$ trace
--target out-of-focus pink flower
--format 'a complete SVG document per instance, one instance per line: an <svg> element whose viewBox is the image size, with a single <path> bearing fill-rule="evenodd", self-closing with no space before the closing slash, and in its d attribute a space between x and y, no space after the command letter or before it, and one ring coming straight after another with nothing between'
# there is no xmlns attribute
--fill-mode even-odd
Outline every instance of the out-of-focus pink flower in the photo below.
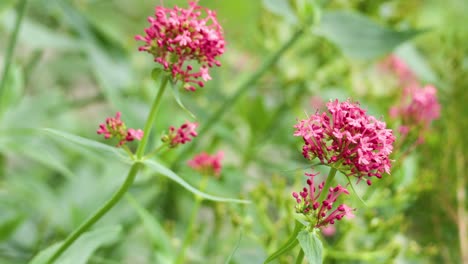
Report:
<svg viewBox="0 0 468 264"><path fill-rule="evenodd" d="M367 185L371 184L370 177L374 177L381 178L384 173L390 173L391 164L389 156L393 149L394 138L392 130L386 128L386 124L369 115L356 103L352 103L348 101L342 102L336 100L327 103L328 112L317 113L295 125L295 136L301 136L305 143L302 149L303 156L310 160L318 158L322 164L329 165L339 170L348 176L356 176L359 180L363 177L367 177Z"/></svg>
<svg viewBox="0 0 468 264"><path fill-rule="evenodd" d="M390 110L390 116L395 119L401 119L401 124L400 131L404 136L412 131L419 130L420 135L422 138L422 132L430 127L432 122L440 117L440 105L437 99L437 91L434 86L430 85L421 88L421 87L414 85L412 86L407 86L403 91L401 100L394 106Z"/></svg>
<svg viewBox="0 0 468 264"><path fill-rule="evenodd" d="M162 138L163 142L169 142L170 147L173 148L179 145L180 144L184 144L191 141L193 137L197 136L196 128L198 127L198 123L185 122L182 126L177 129L173 126L169 127L169 133Z"/></svg>
<svg viewBox="0 0 468 264"><path fill-rule="evenodd" d="M189 7L186 9L175 7L173 9L161 7L155 7L155 17L149 17L148 20L151 25L145 29L146 36L138 35L134 39L144 41L145 45L141 46L138 50L148 52L154 56L154 60L159 63L171 74L174 81L179 80L183 82L186 89L192 91L197 90L193 85L204 86L204 82L211 79L208 69L215 65L220 66L221 64L216 58L224 53L225 43L223 34L223 30L216 17L216 12L202 7L198 6L198 1L189 2ZM197 69L193 64L194 60L198 65ZM202 17L202 13L207 14Z"/></svg>
<svg viewBox="0 0 468 264"><path fill-rule="evenodd" d="M221 172L222 166L221 161L224 156L224 152L220 151L218 153L214 155L210 155L204 152L199 154L195 156L192 160L188 161L188 165L194 169L202 173L208 173L206 174L214 173L215 176L219 176Z"/></svg>
<svg viewBox="0 0 468 264"><path fill-rule="evenodd" d="M329 237L333 236L336 232L336 227L333 225L329 225L327 226L323 226L321 229L323 235L327 237Z"/></svg>
<svg viewBox="0 0 468 264"><path fill-rule="evenodd" d="M320 183L318 186L315 185L314 178L318 173L315 174L311 173L305 173L305 175L309 177L307 181L307 187L304 187L302 191L298 193L294 192L292 194L296 201L296 212L305 215L307 219L314 219L315 223L311 223L317 228L324 227L330 224L334 224L336 220L340 220L345 216L349 218L354 217L353 211L356 210L344 204L341 204L334 208L334 204L339 196L342 194L349 194L348 190L340 185L329 188L328 193L325 200L321 201L318 200L323 190L325 182Z"/></svg>
<svg viewBox="0 0 468 264"><path fill-rule="evenodd" d="M105 139L109 139L114 137L119 140L117 147L121 146L127 142L130 142L134 140L140 140L143 136L143 131L140 129L136 130L131 128L127 129L125 123L121 119L121 113L117 111L115 117L106 118L106 122L99 125L99 129L97 130L97 134L103 134Z"/></svg>

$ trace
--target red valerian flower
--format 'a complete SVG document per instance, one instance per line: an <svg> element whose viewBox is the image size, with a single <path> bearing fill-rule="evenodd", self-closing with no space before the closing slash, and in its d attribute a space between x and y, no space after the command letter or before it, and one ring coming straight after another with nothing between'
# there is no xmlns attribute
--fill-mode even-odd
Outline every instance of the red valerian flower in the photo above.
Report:
<svg viewBox="0 0 468 264"><path fill-rule="evenodd" d="M162 65L165 71L170 73L174 81L179 80L183 82L186 89L192 91L196 91L195 84L203 88L204 82L212 79L208 71L213 65L220 66L221 64L216 58L224 53L225 43L223 34L223 30L216 17L216 12L202 7L198 6L198 1L189 2L189 7L185 9L177 7L172 8L156 7L155 17L148 17L150 27L145 29L146 36L138 35L134 39L144 41L145 45L141 46L138 50L148 52L154 56L154 60ZM197 66L192 63L197 61ZM207 14L202 17L202 13Z"/></svg>
<svg viewBox="0 0 468 264"><path fill-rule="evenodd" d="M334 208L334 204L339 196L342 194L349 194L348 190L340 185L329 188L328 193L325 200L321 201L318 200L323 190L325 182L320 183L318 186L315 185L314 178L318 174L308 173L304 174L310 178L307 181L308 187L304 187L302 191L298 193L294 192L292 194L296 201L296 212L304 215L309 222L310 220L312 225L317 228L324 227L330 224L334 224L336 220L340 220L345 216L349 218L355 217L353 213L354 209L344 204L341 204Z"/></svg>
<svg viewBox="0 0 468 264"><path fill-rule="evenodd" d="M393 144L395 140L392 130L386 128L386 124L369 115L356 103L352 103L348 100L344 102L340 102L337 100L327 103L327 107L328 111L321 114L317 113L304 120L299 121L295 126L295 130L294 135L302 137L305 143L302 149L303 156L310 160L318 158L322 164L328 165L339 170L348 176L356 176L359 180L363 177L367 177L367 185L371 184L371 177L381 178L384 173L390 173L391 163L389 156L393 149Z"/></svg>
<svg viewBox="0 0 468 264"><path fill-rule="evenodd" d="M196 131L197 126L198 128L198 123L196 123L186 122L177 129L175 127L171 126L169 128L169 132L168 134L163 136L162 139L163 142L168 142L170 147L172 148L176 147L180 144L184 144L191 141L191 140L199 134Z"/></svg>
<svg viewBox="0 0 468 264"><path fill-rule="evenodd" d="M224 156L224 152L220 151L218 153L214 155L210 155L204 152L199 154L195 156L192 160L188 161L188 165L194 169L202 173L212 173L216 176L219 176L221 172L222 166L221 161Z"/></svg>
<svg viewBox="0 0 468 264"><path fill-rule="evenodd" d="M393 118L401 118L401 126L400 131L403 135L409 133L411 129L418 128L422 131L429 128L429 127L432 122L440 117L440 105L437 99L437 91L434 86L428 85L421 88L418 86L408 86L403 91L402 98L397 105L392 107L390 110L390 116Z"/></svg>
<svg viewBox="0 0 468 264"><path fill-rule="evenodd" d="M99 124L99 129L97 130L97 134L103 134L105 139L116 138L119 140L117 147L121 146L127 142L130 142L135 140L140 140L143 136L143 132L140 128L136 130L131 128L127 129L125 123L121 119L121 113L117 111L115 117L107 117L105 123Z"/></svg>

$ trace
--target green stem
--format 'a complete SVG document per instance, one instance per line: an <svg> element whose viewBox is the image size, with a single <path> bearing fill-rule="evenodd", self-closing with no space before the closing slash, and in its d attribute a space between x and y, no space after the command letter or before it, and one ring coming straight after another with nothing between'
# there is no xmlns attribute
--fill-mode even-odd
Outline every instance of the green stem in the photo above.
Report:
<svg viewBox="0 0 468 264"><path fill-rule="evenodd" d="M161 151L165 148L169 146L169 144L165 143L161 145L148 154L143 157L143 159L145 159L149 158L154 155Z"/></svg>
<svg viewBox="0 0 468 264"><path fill-rule="evenodd" d="M261 67L259 67L257 71L252 74L247 80L240 84L240 86L233 95L226 100L210 117L204 124L200 129L198 133L201 135L204 134L212 128L228 110L230 110L243 94L250 90L253 85L280 59L282 55L296 43L305 32L309 29L310 25L306 24L298 29L291 37L288 41L283 44L278 50L265 60ZM184 156L191 152L196 146L198 141L194 141L190 146L180 153L175 162L172 166L177 166L177 162Z"/></svg>
<svg viewBox="0 0 468 264"><path fill-rule="evenodd" d="M296 264L301 264L304 258L304 252L302 248L300 248L300 250L296 259Z"/></svg>
<svg viewBox="0 0 468 264"><path fill-rule="evenodd" d="M176 264L180 264L184 262L185 254L186 249L192 237L193 233L193 229L200 207L201 203L203 200L203 198L199 196L195 196L195 204L192 210L187 230L180 250L176 260L175 262ZM203 174L203 178L200 184L200 191L204 191L207 182L208 176Z"/></svg>
<svg viewBox="0 0 468 264"><path fill-rule="evenodd" d="M12 35L8 44L5 56L4 65L2 76L0 83L0 102L2 101L2 97L4 93L6 83L11 62L14 52L21 23L23 19L25 13L27 0L21 0L18 5L17 10L17 15Z"/></svg>
<svg viewBox="0 0 468 264"><path fill-rule="evenodd" d="M169 79L170 78L166 76L161 80L161 85L152 106L144 128L144 134L142 139L137 149L136 154L137 159L139 160L143 157L144 153L153 124L155 120L156 115L159 108L160 103Z"/></svg>
<svg viewBox="0 0 468 264"><path fill-rule="evenodd" d="M142 166L142 163L137 162L132 165L124 182L114 195L97 211L66 238L64 242L60 246L51 258L46 262L49 264L53 263L56 259L62 255L75 241L95 223L100 219L111 209L120 201L123 196L127 191L132 184L139 170Z"/></svg>
<svg viewBox="0 0 468 264"><path fill-rule="evenodd" d="M331 167L327 178L324 186L320 195L318 199L318 201L323 201L324 197L325 198L328 193L328 189L329 189L336 175L337 171L337 169L333 167Z"/></svg>

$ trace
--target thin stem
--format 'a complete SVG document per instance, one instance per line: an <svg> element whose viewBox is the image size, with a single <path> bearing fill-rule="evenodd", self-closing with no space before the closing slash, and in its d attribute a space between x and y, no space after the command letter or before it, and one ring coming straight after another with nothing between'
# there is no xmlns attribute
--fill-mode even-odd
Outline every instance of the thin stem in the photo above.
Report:
<svg viewBox="0 0 468 264"><path fill-rule="evenodd" d="M323 200L326 196L331 185L336 175L337 171L337 169L333 167L331 167L328 175L324 186L318 199L318 201L323 201Z"/></svg>
<svg viewBox="0 0 468 264"><path fill-rule="evenodd" d="M4 65L2 76L0 83L0 103L5 90L5 86L8 76L9 69L16 45L18 35L20 28L21 23L25 13L27 0L21 0L18 5L17 10L17 15L12 35L8 44L5 56Z"/></svg>
<svg viewBox="0 0 468 264"><path fill-rule="evenodd" d="M150 112L145 125L144 128L144 134L142 139L137 149L136 154L137 159L141 159L143 157L144 153L147 143L157 112L159 108L160 103L169 79L170 78L166 76L161 80L161 85L155 99L152 104Z"/></svg>
<svg viewBox="0 0 468 264"><path fill-rule="evenodd" d="M304 252L302 248L300 248L300 250L296 259L296 264L301 264L304 258Z"/></svg>
<svg viewBox="0 0 468 264"><path fill-rule="evenodd" d="M203 198L197 195L196 197L195 195L195 204L192 210L189 222L185 236L180 250L176 260L175 262L176 264L180 264L184 262L185 254L186 249L193 235L193 230L200 207L201 203L203 200ZM199 187L200 191L204 191L207 182L208 176L203 174L203 178L201 182Z"/></svg>
<svg viewBox="0 0 468 264"><path fill-rule="evenodd" d="M100 219L111 209L120 201L123 196L127 191L132 184L139 170L142 166L142 163L137 162L132 165L124 182L121 186L107 202L97 211L74 231L69 235L54 254L46 263L51 264L59 257L86 231L95 223Z"/></svg>
<svg viewBox="0 0 468 264"><path fill-rule="evenodd" d="M165 148L168 147L168 144L165 143L161 145L148 154L143 157L143 159L145 159L149 158L154 155L161 151Z"/></svg>

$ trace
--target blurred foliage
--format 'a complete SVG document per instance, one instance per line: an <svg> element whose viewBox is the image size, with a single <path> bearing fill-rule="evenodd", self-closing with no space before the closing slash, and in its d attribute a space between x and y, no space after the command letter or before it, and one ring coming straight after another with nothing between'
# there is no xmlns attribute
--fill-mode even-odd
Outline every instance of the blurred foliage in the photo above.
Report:
<svg viewBox="0 0 468 264"><path fill-rule="evenodd" d="M249 199L253 204L243 205L205 201L199 216L197 228L187 255L192 263L260 263L286 240L294 225L294 200L290 193L304 185L303 172L309 167L301 155L299 139L292 136L294 123L330 99L354 98L374 115L386 119L389 107L395 103L394 88L389 78L376 69L381 61L392 52L404 59L422 82L435 84L443 110L440 119L434 123L426 141L408 156L391 175L377 181L369 188L359 184L350 196L352 206L357 207L356 218L338 223L335 235L324 238L326 263L463 263L462 254L468 253L461 243L465 241L468 207L463 193L467 191L466 163L468 82L468 5L466 1L379 0L375 1L352 0L322 1L303 0L225 1L201 0L200 4L216 10L226 35L227 51L221 59L223 65L212 72L213 80L195 93L182 91L179 98L201 123L207 120L235 94L238 88L265 60L288 40L312 13L316 12L316 21L259 81L250 85L211 128L197 138L193 145L165 153L161 158L162 163L173 168L195 187L201 178L185 165L187 160L200 151L214 152L220 148L226 152L222 178L208 182L207 193ZM100 121L120 110L129 127L142 127L156 90L151 74L153 63L149 56L138 51L134 36L142 33L158 1L37 0L28 2L0 105L0 263L27 263L41 251L61 240L102 204L121 183L128 165L108 155L62 140L56 140L39 128L52 128L102 142L95 132ZM183 238L194 196L148 167L139 175L128 196L77 243L67 256L74 263L171 263ZM178 125L192 118L166 93L151 144L155 145L163 129L171 125ZM8 42L14 28L17 0L1 0L0 5L0 55L2 67ZM281 257L280 263L293 263L296 252ZM185 5L186 1L167 1L163 5ZM312 2L321 8L307 9Z"/></svg>

